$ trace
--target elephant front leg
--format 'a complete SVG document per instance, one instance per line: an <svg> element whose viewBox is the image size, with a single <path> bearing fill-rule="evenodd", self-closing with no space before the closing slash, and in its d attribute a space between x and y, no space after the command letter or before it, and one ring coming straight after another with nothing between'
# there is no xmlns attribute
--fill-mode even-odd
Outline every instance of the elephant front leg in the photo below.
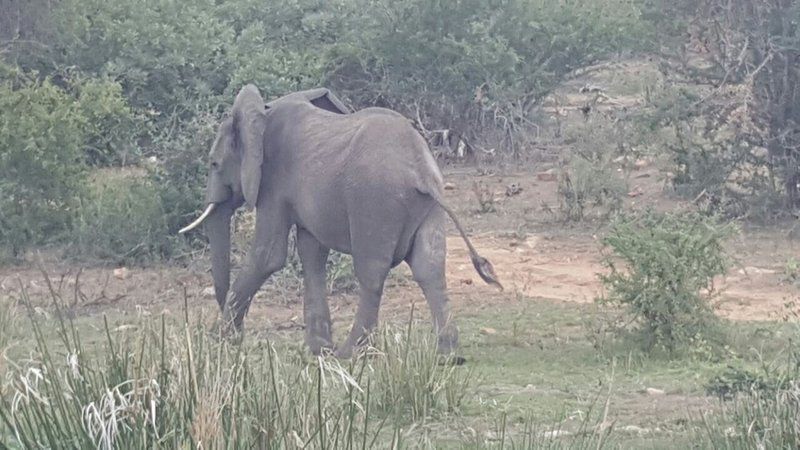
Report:
<svg viewBox="0 0 800 450"><path fill-rule="evenodd" d="M326 264L329 253L329 249L321 245L317 239L306 230L298 227L297 234L297 250L303 268L305 340L313 354L318 355L325 349L333 349L330 312L326 297L327 292L326 283Z"/></svg>
<svg viewBox="0 0 800 450"><path fill-rule="evenodd" d="M243 329L243 320L250 306L253 296L270 275L281 269L285 264L287 253L289 227L261 226L257 223L252 245L246 264L235 281L225 303L223 311L223 334L240 334Z"/></svg>

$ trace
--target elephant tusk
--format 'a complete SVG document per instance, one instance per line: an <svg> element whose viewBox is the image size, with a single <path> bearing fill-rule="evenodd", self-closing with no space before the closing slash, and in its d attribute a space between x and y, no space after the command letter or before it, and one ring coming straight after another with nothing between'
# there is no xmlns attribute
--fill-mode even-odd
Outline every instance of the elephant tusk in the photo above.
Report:
<svg viewBox="0 0 800 450"><path fill-rule="evenodd" d="M208 205L201 215L193 222L180 230L179 229L179 234L182 234L191 230L195 228L199 225L212 213L215 208L216 204L214 203L209 203Z"/></svg>

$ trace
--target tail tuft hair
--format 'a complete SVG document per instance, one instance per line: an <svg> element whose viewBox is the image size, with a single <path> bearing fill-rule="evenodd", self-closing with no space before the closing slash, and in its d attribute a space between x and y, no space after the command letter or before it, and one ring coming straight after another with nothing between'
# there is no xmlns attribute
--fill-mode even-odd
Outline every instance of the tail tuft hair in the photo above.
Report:
<svg viewBox="0 0 800 450"><path fill-rule="evenodd" d="M503 291L504 289L498 278L490 261L483 257L476 254L476 255L471 258L473 265L481 278L488 284L498 287L500 291Z"/></svg>

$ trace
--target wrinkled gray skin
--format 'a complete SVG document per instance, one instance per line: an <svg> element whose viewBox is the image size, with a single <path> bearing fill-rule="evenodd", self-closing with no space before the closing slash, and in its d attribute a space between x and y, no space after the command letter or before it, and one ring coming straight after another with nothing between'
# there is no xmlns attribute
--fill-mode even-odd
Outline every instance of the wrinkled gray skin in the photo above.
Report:
<svg viewBox="0 0 800 450"><path fill-rule="evenodd" d="M238 93L229 118L221 124L211 153L206 202L215 206L205 223L211 247L212 269L216 298L223 313L223 327L228 332L239 334L253 295L269 276L283 267L287 256L287 241L291 226L297 226L297 250L303 267L305 339L313 354L333 348L330 313L326 298L325 265L330 249L353 255L354 273L360 285L360 298L354 324L344 344L335 353L347 358L376 325L384 282L389 270L403 261L407 262L431 309L439 352L450 353L457 345L457 331L450 319L445 278L445 214L455 217L442 202L442 177L423 139L402 115L382 108L369 108L351 114L326 88L294 93L265 105L257 88L249 84ZM245 203L256 208L255 234L246 263L230 288L230 220L234 211ZM490 263L478 255L456 221L471 253L473 263L483 279L500 287Z"/></svg>

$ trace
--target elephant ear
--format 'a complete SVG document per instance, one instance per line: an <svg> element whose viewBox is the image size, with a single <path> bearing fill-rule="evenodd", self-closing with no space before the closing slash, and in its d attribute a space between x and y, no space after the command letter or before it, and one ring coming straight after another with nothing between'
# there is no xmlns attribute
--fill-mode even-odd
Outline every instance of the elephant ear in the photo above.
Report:
<svg viewBox="0 0 800 450"><path fill-rule="evenodd" d="M241 154L242 163L241 170L241 179L243 195L248 206L252 208L256 206L261 179L261 168L264 158L263 137L266 125L266 116L264 102L258 89L253 84L248 84L241 89L234 102L232 110L233 122L237 137L237 146Z"/></svg>
<svg viewBox="0 0 800 450"><path fill-rule="evenodd" d="M351 113L350 109L346 107L342 101L326 88L319 88L300 92L302 94L314 105L322 109L339 114L347 114Z"/></svg>

